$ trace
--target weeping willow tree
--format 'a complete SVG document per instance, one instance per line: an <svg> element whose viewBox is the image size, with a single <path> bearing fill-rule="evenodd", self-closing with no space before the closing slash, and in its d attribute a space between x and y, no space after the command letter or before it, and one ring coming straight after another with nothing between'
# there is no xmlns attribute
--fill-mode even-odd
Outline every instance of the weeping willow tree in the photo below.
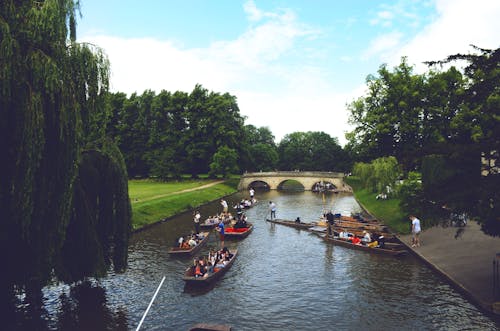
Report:
<svg viewBox="0 0 500 331"><path fill-rule="evenodd" d="M101 275L112 265L119 270L125 266L131 214L124 162L118 149L103 136L107 117L104 105L104 99L108 90L109 62L105 56L96 46L76 43L75 17L79 9L79 2L70 0L1 0L0 5L0 151L3 155L0 164L0 249L2 268L0 275L2 299L18 292L35 293L55 277L70 282Z"/></svg>

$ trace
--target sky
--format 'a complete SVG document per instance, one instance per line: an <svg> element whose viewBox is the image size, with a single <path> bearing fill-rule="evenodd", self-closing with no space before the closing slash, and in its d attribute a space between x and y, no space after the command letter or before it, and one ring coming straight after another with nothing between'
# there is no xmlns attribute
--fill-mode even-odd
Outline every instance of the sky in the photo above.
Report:
<svg viewBox="0 0 500 331"><path fill-rule="evenodd" d="M345 133L354 129L348 122L349 114L347 105L366 94L366 76L376 74L382 64L391 69L399 64L404 55L417 74L429 70L422 62L443 59L452 54L473 52L471 44L482 48L495 49L500 47L500 0L352 0L348 1L312 0L81 0L81 17L78 22L77 41L92 43L102 48L108 56L111 64L111 92L141 93L148 89L158 92L162 90L191 92L197 83L210 91L235 95L241 115L246 117L245 124L270 128L278 143L285 135L295 132L322 131L337 139L342 146L346 143Z"/></svg>

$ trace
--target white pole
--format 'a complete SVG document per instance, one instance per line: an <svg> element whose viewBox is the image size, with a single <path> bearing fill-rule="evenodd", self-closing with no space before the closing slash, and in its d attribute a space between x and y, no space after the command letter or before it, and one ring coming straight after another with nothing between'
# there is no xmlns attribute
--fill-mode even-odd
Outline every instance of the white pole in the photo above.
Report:
<svg viewBox="0 0 500 331"><path fill-rule="evenodd" d="M166 277L164 276L157 289L154 295L142 318L139 324L136 329L136 331L140 331L139 330L143 322L157 295Z"/></svg>

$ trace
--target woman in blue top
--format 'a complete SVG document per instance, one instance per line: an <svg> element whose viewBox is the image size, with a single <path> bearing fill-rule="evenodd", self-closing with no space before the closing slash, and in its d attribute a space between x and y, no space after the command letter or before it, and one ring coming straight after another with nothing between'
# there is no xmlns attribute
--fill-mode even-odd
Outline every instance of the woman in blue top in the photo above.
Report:
<svg viewBox="0 0 500 331"><path fill-rule="evenodd" d="M224 246L224 235L225 233L224 228L224 224L222 220L221 220L217 226L216 230L219 232L220 236L221 246L221 250Z"/></svg>

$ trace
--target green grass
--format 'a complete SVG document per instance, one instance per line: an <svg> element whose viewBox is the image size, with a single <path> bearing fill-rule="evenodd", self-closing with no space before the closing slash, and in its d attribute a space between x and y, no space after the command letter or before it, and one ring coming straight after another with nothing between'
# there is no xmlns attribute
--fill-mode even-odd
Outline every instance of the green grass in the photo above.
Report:
<svg viewBox="0 0 500 331"><path fill-rule="evenodd" d="M197 188L209 183L214 182L214 180L192 180L166 183L149 180L133 180L129 181L129 194L132 204L132 221L133 229L137 229L160 220L189 210L219 198L236 192L239 178L233 177L224 182L211 187L198 189L194 191L184 192L180 192L183 190Z"/></svg>
<svg viewBox="0 0 500 331"><path fill-rule="evenodd" d="M400 234L407 234L410 232L409 227L409 221L406 216L401 210L399 206L400 200L396 198L392 198L385 200L377 200L376 197L377 193L374 193L362 187L359 179L354 176L351 176L344 179L353 188L355 197L365 210L388 226L389 226L391 230Z"/></svg>

